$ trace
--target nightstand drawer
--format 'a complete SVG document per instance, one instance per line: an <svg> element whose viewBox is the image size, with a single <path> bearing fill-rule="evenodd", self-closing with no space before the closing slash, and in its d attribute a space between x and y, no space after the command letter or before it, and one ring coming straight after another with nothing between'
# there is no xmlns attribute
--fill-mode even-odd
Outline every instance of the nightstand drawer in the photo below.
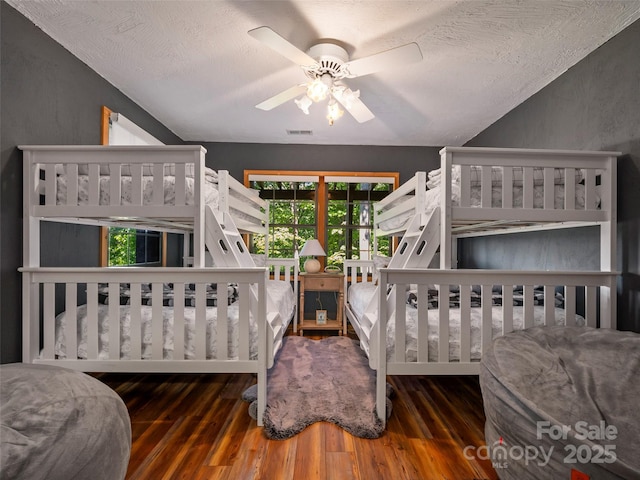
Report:
<svg viewBox="0 0 640 480"><path fill-rule="evenodd" d="M326 275L319 277L307 277L305 280L305 289L308 290L333 291L337 291L341 290L343 280L342 276L338 276L334 277Z"/></svg>

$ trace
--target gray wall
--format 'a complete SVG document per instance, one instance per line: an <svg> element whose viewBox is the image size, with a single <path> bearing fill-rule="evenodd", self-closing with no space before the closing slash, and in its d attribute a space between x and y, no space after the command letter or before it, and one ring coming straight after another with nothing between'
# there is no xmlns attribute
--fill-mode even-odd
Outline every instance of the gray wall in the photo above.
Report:
<svg viewBox="0 0 640 480"><path fill-rule="evenodd" d="M207 164L216 169L226 169L236 178L242 180L245 169L285 170L363 171L384 171L399 172L401 183L411 178L417 170L428 170L439 167L440 161L438 153L439 149L435 147L357 146L296 145L286 144L253 144L196 142L207 147Z"/></svg>
<svg viewBox="0 0 640 480"><path fill-rule="evenodd" d="M617 269L622 272L618 287L618 328L640 332L640 97L640 62L638 52L640 41L640 21L637 21L542 90L466 144L470 146L482 146L577 149L582 150L610 150L623 152L618 163L618 236ZM578 229L521 234L514 238L497 237L462 240L463 265L478 268L506 268L599 269L598 247L599 241L597 226Z"/></svg>
<svg viewBox="0 0 640 480"><path fill-rule="evenodd" d="M182 143L181 140L92 70L73 56L5 2L0 2L2 78L0 98L1 106L1 196L0 267L1 271L0 316L0 361L4 363L21 360L21 285L18 270L22 256L22 154L15 146L22 144L100 144L101 105L105 105L123 114L146 129L166 143ZM98 227L43 223L42 265L94 266L98 264Z"/></svg>

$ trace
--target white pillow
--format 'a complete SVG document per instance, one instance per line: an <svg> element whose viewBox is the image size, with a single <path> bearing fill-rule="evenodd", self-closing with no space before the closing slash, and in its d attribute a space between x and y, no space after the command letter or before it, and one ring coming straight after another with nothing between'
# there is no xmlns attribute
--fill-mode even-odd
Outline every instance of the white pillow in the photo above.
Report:
<svg viewBox="0 0 640 480"><path fill-rule="evenodd" d="M218 180L218 175L216 171L208 167L205 167L205 175L207 180L216 183ZM142 176L153 176L153 164L142 164ZM193 178L195 171L195 164L185 164L185 176L188 178ZM164 167L164 175L169 176L175 176L175 164L166 164ZM78 175L89 175L89 164L78 164ZM128 164L123 164L120 170L121 176L131 176L131 166ZM110 166L102 164L100 167L100 176L106 176L110 175ZM60 170L63 172L62 168Z"/></svg>
<svg viewBox="0 0 640 480"><path fill-rule="evenodd" d="M373 266L373 273L372 278L375 283L379 282L378 281L379 275L379 269L384 268L388 266L391 259L390 257L376 254L372 256Z"/></svg>
<svg viewBox="0 0 640 480"><path fill-rule="evenodd" d="M263 254L251 254L251 256L254 262L256 267L266 267L267 265L267 256Z"/></svg>
<svg viewBox="0 0 640 480"><path fill-rule="evenodd" d="M427 188L431 189L435 188L440 184L441 178L441 168L428 172ZM470 182L471 186L481 186L482 167L478 166L470 166ZM502 173L503 167L493 166L491 172L492 186L500 186L502 183ZM543 185L544 181L544 170L540 167L534 167L533 172L533 185L538 186ZM522 186L523 180L523 167L513 167L512 169L514 186ZM557 167L554 171L554 185L563 185L565 170ZM454 165L452 171L452 179L458 184L460 180L460 165ZM575 170L575 183L582 181L584 175L582 170Z"/></svg>

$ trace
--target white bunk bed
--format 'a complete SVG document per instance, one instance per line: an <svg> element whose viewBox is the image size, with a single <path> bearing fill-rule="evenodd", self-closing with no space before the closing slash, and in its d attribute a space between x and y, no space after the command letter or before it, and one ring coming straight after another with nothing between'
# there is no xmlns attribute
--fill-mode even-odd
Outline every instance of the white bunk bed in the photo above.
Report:
<svg viewBox="0 0 640 480"><path fill-rule="evenodd" d="M593 152L545 150L448 147L441 150L441 167L437 172L420 172L373 208L375 235L402 235L395 253L382 268L371 260L349 260L345 262L345 312L370 360L370 366L377 371L378 383L377 410L384 419L386 374L479 374L479 359L496 336L536 325L587 325L614 329L616 325L615 293L616 165L617 152ZM600 228L600 271L521 271L456 269L456 240L463 236L503 234L541 229L578 227L597 224ZM428 268L438 248L440 269Z"/></svg>
<svg viewBox="0 0 640 480"><path fill-rule="evenodd" d="M248 189L223 170L217 172L205 167L205 149L201 146L19 146L23 152L25 241L34 248L25 252L30 262L38 264L39 224L42 219L50 221L138 227L182 233L187 231L193 235L193 267L205 266L205 212L209 206L213 212L225 212L231 215L238 229L250 233L263 233L268 223L268 205L256 195L255 191Z"/></svg>
<svg viewBox="0 0 640 480"><path fill-rule="evenodd" d="M298 259L266 259L266 266L257 267L242 240L241 233L268 233L268 205L226 172L205 168L205 149L200 146L21 146L24 163L24 202L23 327L23 362L56 365L84 371L157 372L221 372L256 373L258 377L259 425L266 405L266 377L290 320L296 321ZM40 266L40 221L122 226L182 233L193 236L192 267L152 268L73 268ZM216 268L205 268L206 254L212 255ZM232 301L228 300L229 289L238 292ZM128 301L122 301L122 290L128 291Z"/></svg>

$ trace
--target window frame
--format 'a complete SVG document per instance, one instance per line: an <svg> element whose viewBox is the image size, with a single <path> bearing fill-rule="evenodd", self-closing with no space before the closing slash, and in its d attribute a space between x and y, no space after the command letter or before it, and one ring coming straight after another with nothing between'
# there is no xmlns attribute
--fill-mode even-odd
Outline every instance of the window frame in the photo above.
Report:
<svg viewBox="0 0 640 480"><path fill-rule="evenodd" d="M393 186L393 190L398 189L400 182L400 173L388 171L373 172L369 171L352 171L298 170L244 170L244 185L249 188L253 179L250 177L259 175L267 177L283 177L283 182L285 177L317 177L316 204L317 237L326 252L327 246L327 215L328 209L327 188L327 184L336 181L331 179L336 177L357 178L383 178L394 180L388 183ZM321 268L324 269L326 265L326 257L320 257ZM324 180L328 177L331 180Z"/></svg>

